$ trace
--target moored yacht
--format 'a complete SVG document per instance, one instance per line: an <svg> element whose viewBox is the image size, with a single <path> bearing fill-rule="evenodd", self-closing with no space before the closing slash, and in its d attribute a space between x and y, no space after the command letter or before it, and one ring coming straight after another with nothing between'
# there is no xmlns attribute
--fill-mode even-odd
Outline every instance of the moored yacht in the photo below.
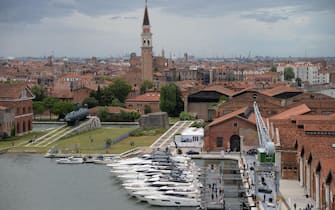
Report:
<svg viewBox="0 0 335 210"><path fill-rule="evenodd" d="M71 156L67 158L62 158L55 161L59 164L80 164L84 163L84 162L83 158L79 157L75 157Z"/></svg>

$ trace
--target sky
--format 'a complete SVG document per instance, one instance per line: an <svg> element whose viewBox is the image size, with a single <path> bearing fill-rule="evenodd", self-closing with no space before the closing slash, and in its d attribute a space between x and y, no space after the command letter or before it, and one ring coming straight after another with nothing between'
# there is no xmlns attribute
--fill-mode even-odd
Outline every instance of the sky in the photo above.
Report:
<svg viewBox="0 0 335 210"><path fill-rule="evenodd" d="M304 57L335 56L335 0L148 0L149 17L153 36L153 49L155 55L160 55L163 48L167 57L181 57L186 52L197 57L242 57L255 56ZM109 57L123 56L134 52L140 54L142 24L145 4L145 0L16 0L0 0L0 56L9 57L32 56L36 57L52 55L58 57Z"/></svg>

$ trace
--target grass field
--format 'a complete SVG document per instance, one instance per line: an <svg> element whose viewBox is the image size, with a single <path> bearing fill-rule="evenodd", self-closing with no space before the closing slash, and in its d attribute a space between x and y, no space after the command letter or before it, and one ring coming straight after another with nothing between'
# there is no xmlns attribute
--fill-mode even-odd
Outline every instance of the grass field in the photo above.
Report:
<svg viewBox="0 0 335 210"><path fill-rule="evenodd" d="M45 134L47 132L32 132L22 136L20 136L10 137L6 139L2 140L0 140L0 150L3 149L10 147L19 147L19 146L24 144L35 137L39 137Z"/></svg>
<svg viewBox="0 0 335 210"><path fill-rule="evenodd" d="M41 136L45 134L45 132L33 132L20 137L13 137L6 140L0 141L0 150L5 148L11 147L10 151L15 152L25 152L29 151L32 152L45 153L53 146L62 151L62 153L72 153L95 154L119 154L134 148L139 147L150 146L165 130L161 130L158 134L154 135L144 136L131 136L116 143L112 144L107 148L105 147L106 141L108 138L112 140L116 137L133 130L133 128L100 128L95 130L86 132L70 137L60 140L51 144L46 147L25 147L24 145L30 140L36 136L37 137ZM132 141L135 145L130 145ZM12 146L14 141L14 147Z"/></svg>
<svg viewBox="0 0 335 210"><path fill-rule="evenodd" d="M84 153L101 153L106 151L105 146L107 138L112 139L123 134L132 130L132 128L100 128L95 130L86 132L67 138L58 141L48 146L54 146L58 149L61 149L63 153L71 153L75 152Z"/></svg>

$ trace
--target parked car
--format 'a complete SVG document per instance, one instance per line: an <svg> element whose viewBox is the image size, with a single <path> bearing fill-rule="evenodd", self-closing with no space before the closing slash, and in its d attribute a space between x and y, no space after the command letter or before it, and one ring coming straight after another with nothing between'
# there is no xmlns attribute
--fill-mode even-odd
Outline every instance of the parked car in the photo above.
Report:
<svg viewBox="0 0 335 210"><path fill-rule="evenodd" d="M194 150L190 150L185 153L188 155L196 155L200 154L198 151Z"/></svg>

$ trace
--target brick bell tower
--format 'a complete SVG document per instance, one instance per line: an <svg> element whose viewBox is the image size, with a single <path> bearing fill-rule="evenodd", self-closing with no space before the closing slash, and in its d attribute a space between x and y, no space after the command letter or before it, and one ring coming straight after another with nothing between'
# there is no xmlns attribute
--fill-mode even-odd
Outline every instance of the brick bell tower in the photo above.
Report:
<svg viewBox="0 0 335 210"><path fill-rule="evenodd" d="M151 26L150 25L148 12L147 5L147 0L146 2L143 21L141 38L142 38L141 56L142 74L142 81L147 80L151 82L153 81L153 63L152 42L152 34L150 30Z"/></svg>

